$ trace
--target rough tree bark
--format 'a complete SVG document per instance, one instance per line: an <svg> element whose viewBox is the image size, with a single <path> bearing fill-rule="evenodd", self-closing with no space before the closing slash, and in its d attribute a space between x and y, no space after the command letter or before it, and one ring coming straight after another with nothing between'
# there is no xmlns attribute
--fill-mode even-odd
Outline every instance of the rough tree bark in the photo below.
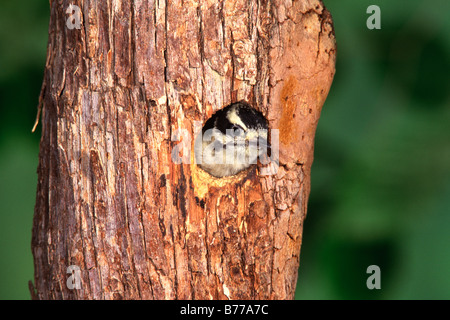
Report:
<svg viewBox="0 0 450 320"><path fill-rule="evenodd" d="M42 125L38 173L38 185L32 241L35 269L34 285L30 284L32 296L39 299L293 299L296 285L303 224L307 208L315 129L334 74L335 42L331 16L319 0L285 1L276 0L198 1L152 0L60 1L52 0L47 59L41 95ZM210 177L193 163L175 164L171 155L178 141L173 141L178 129L184 129L193 137L195 120L203 122L216 110L238 100L245 100L263 113L269 121L271 129L279 129L279 169L276 175L260 176L257 166L233 177L219 179ZM81 7L81 29L67 29L67 8L71 3ZM81 271L81 289L69 289L67 267L77 265ZM189 146L189 140L185 136L182 141Z"/></svg>

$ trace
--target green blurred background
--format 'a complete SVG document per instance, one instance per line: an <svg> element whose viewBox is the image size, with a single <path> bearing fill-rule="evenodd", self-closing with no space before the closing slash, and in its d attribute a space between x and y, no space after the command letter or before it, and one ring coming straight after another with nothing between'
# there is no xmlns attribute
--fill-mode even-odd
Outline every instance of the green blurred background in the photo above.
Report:
<svg viewBox="0 0 450 320"><path fill-rule="evenodd" d="M338 50L337 71L331 91L323 109L316 137L315 161L312 170L312 186L307 219L305 225L296 299L450 299L450 80L450 0L371 1L361 0L324 0L334 19ZM49 13L48 1L25 0L21 1L0 1L0 299L30 299L27 282L33 278L33 264L30 246L32 221L36 188L40 127L32 134L45 62ZM381 30L367 30L367 7L373 3L381 7ZM366 286L368 265L378 265L381 270L381 290L369 290Z"/></svg>

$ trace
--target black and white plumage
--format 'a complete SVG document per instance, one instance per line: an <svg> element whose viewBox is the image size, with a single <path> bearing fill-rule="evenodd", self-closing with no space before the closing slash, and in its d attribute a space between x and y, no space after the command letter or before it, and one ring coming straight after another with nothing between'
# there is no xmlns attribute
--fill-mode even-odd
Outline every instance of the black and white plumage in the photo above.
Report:
<svg viewBox="0 0 450 320"><path fill-rule="evenodd" d="M268 123L262 113L253 108L248 104L242 101L229 105L213 114L212 117L207 120L195 142L195 155L197 164L204 170L213 176L217 177L221 177L234 175L256 163L258 158L267 155L268 143Z"/></svg>

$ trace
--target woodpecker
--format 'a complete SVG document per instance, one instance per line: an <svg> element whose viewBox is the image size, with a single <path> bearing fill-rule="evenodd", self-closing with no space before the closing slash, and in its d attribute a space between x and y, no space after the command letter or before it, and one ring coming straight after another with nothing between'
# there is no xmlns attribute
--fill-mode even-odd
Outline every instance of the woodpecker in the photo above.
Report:
<svg viewBox="0 0 450 320"><path fill-rule="evenodd" d="M261 158L267 155L267 151L270 147L268 140L268 122L265 118L262 113L253 108L246 102L240 101L229 105L224 108L217 111L207 120L195 142L194 146L196 162L199 167L213 176L218 178L235 175L241 171L246 169L257 162L258 157Z"/></svg>

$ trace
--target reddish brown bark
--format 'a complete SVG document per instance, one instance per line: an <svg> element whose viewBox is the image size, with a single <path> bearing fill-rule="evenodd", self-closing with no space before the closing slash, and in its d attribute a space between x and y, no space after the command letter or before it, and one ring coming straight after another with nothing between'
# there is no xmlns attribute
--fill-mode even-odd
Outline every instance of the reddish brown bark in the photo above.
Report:
<svg viewBox="0 0 450 320"><path fill-rule="evenodd" d="M68 1L50 1L51 9L48 52L42 95L42 132L32 246L35 264L34 297L42 299L292 299L295 292L303 223L306 214L315 129L334 74L335 42L331 18L319 0L289 1L175 1L127 0L89 1L75 1L83 13L81 29L68 29L66 25ZM177 129L185 129L192 137L195 121L204 121L216 110L238 100L246 100L266 116L272 129L280 129L279 169L276 175L262 176L256 167L229 178L212 178L194 164L175 164L171 158L172 149L180 142L171 141ZM81 289L69 289L66 284L70 264L81 268Z"/></svg>

